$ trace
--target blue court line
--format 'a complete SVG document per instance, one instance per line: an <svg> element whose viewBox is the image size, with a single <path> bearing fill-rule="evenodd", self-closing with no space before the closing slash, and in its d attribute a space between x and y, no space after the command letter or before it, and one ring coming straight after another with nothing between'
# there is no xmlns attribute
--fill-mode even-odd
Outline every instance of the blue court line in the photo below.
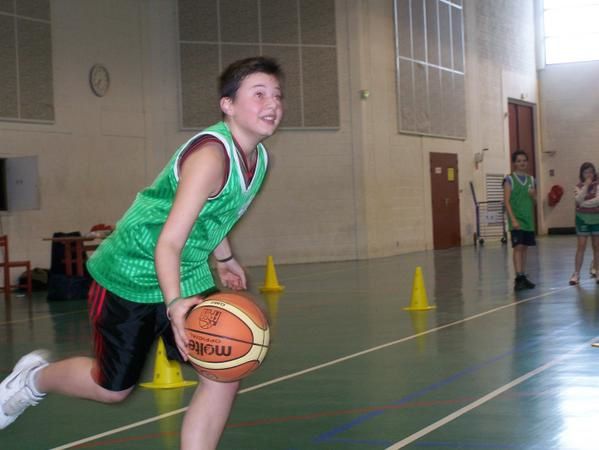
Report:
<svg viewBox="0 0 599 450"><path fill-rule="evenodd" d="M399 405L408 403L421 397L428 393L445 386L455 381L494 363L508 356L538 345L539 341L544 340L552 336L557 335L568 329L579 325L582 321L577 321L548 335L528 343L517 345L510 350L495 356L480 363L466 368L448 377L405 396L396 401L389 403L392 405ZM370 412L362 415L345 424L341 425L321 434L314 438L313 442L318 444L326 442L333 439L337 435L346 431L366 421L383 414L388 410L383 410Z"/></svg>

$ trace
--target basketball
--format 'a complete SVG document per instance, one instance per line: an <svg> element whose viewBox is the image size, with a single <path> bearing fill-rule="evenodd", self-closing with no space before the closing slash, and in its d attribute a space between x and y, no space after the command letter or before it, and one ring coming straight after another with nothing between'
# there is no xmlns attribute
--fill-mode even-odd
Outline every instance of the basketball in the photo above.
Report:
<svg viewBox="0 0 599 450"><path fill-rule="evenodd" d="M190 362L200 374L215 381L226 382L236 381L247 376L257 369L264 359L269 347L270 335L268 322L263 312L247 295L238 293L217 293L207 297L203 302L192 309L186 319L186 330L188 337L188 353Z"/></svg>

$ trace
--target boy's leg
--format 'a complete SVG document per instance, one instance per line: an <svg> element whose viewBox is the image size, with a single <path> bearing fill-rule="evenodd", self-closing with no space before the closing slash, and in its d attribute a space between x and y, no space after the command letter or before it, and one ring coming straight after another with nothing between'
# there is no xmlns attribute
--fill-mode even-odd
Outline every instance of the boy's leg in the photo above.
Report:
<svg viewBox="0 0 599 450"><path fill-rule="evenodd" d="M200 383L192 399L184 418L181 434L181 450L211 450L216 449L227 420L239 387L239 382L223 383L210 380L200 376Z"/></svg>
<svg viewBox="0 0 599 450"><path fill-rule="evenodd" d="M133 389L133 387L119 391L111 391L100 386L96 382L92 374L94 369L94 360L86 357L74 357L50 364L39 372L36 381L36 386L39 391L46 393L57 393L69 396L93 400L106 403L118 402L124 400Z"/></svg>
<svg viewBox="0 0 599 450"><path fill-rule="evenodd" d="M513 261L514 269L517 275L521 273L522 273L522 245L516 245L513 249Z"/></svg>

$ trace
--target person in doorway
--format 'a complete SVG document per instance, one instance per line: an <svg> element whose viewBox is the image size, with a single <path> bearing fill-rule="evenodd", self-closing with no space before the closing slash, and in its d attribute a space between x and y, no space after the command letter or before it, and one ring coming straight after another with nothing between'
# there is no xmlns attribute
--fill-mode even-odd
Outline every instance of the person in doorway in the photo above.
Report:
<svg viewBox="0 0 599 450"><path fill-rule="evenodd" d="M534 288L535 284L530 281L525 272L528 247L536 245L535 234L535 222L534 213L536 194L535 178L527 174L528 160L527 154L522 150L516 150L511 157L513 168L512 173L506 176L503 183L504 189L504 203L508 218L508 226L510 231L513 251L513 261L515 272L514 291Z"/></svg>
<svg viewBox="0 0 599 450"><path fill-rule="evenodd" d="M29 406L35 405L50 392L109 403L121 402L133 391L153 342L161 335L170 359L188 360L184 325L186 313L216 287L207 261L210 255L215 256L217 272L224 287L236 290L246 289L245 273L232 252L227 236L259 191L267 170L268 157L262 141L275 133L283 117L282 70L275 60L265 57L256 57L234 62L219 77L220 104L223 120L194 136L178 149L150 187L140 192L113 232L99 247L87 263L94 282L90 290L90 317L94 332L94 358L76 357L50 363L40 350L26 355L18 361L13 371L0 385L0 429L8 426ZM201 381L191 401L182 424L180 448L187 450L216 449L237 392L239 382L221 383L199 376Z"/></svg>
<svg viewBox="0 0 599 450"><path fill-rule="evenodd" d="M593 250L593 260L591 264L591 277L593 273L595 261L599 261L599 202L597 173L594 165L590 162L586 162L581 165L579 172L579 182L575 188L575 192L576 212L575 219L577 239L577 247L575 259L575 270L569 281L569 285L577 285L580 281L580 272L582 265L588 237L590 236Z"/></svg>

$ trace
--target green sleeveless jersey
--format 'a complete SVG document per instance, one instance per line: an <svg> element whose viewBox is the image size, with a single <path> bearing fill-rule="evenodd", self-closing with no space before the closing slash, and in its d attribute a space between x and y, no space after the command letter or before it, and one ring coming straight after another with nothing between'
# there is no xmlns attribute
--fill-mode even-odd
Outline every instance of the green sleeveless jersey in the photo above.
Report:
<svg viewBox="0 0 599 450"><path fill-rule="evenodd" d="M260 189L266 173L268 160L266 151L262 144L258 144L256 167L250 185L246 186L235 145L228 126L222 121L196 135L179 148L151 186L138 193L134 202L117 224L115 230L99 247L88 260L87 267L91 275L99 284L122 298L139 303L158 303L164 300L160 289L155 268L154 255L157 240L173 204L179 180L179 163L186 150L201 136L212 135L222 142L229 157L229 173L225 184L220 193L207 200L192 228L180 257L180 294L185 297L197 294L214 287L214 282L208 262L209 255L227 235L246 210Z"/></svg>
<svg viewBox="0 0 599 450"><path fill-rule="evenodd" d="M520 229L526 231L535 231L534 210L534 202L529 194L529 190L535 189L534 178L528 175L523 183L516 174L512 173L505 178L511 178L511 193L509 201L513 212L517 220L520 225ZM512 229L512 225L510 219L508 221L510 232Z"/></svg>

